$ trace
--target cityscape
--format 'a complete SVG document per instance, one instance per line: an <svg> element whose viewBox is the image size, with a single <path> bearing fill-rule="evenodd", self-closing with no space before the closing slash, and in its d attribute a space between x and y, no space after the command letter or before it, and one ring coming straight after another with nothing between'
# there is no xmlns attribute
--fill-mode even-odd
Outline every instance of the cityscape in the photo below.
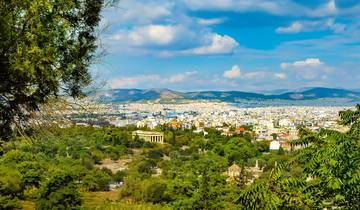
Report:
<svg viewBox="0 0 360 210"><path fill-rule="evenodd" d="M74 0L0 0L0 210L234 210L238 209L263 210L360 209L360 0Z"/></svg>
<svg viewBox="0 0 360 210"><path fill-rule="evenodd" d="M76 109L72 107L68 110L60 112L55 112L56 115L61 116L67 120L62 122L65 127L73 124L81 126L94 126L98 127L111 125L117 127L135 126L140 129L147 129L154 130L160 126L169 125L175 129L184 130L192 130L196 133L202 133L206 135L205 128L215 128L223 133L221 135L232 136L243 126L251 126L257 141L265 140L269 141L278 140L284 148L289 149L289 141L298 139L298 127L303 126L313 131L317 132L321 129L330 129L345 132L349 128L339 124L339 112L342 111L352 109L352 107L314 106L288 106L245 108L241 108L235 104L223 102L201 101L190 101L179 104L168 104L152 102L115 103L103 104L87 100L81 102L82 106ZM274 140L274 134L277 134Z"/></svg>

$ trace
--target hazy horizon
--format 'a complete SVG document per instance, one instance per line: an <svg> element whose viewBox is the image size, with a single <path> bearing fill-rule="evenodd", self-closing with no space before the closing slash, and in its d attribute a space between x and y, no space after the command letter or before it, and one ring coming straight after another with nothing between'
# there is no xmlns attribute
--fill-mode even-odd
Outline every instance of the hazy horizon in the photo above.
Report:
<svg viewBox="0 0 360 210"><path fill-rule="evenodd" d="M212 88L206 89L195 89L189 90L175 89L164 87L151 87L147 88L127 87L113 88L109 87L101 88L97 90L118 90L116 89L123 90L130 90L134 89L143 90L167 90L179 92L193 92L212 91L216 91L225 92L229 91L244 92L258 93L262 93L283 92L298 92L307 90L312 89L320 88L331 89L338 89L352 91L358 92L360 89L358 88L351 89L340 87L324 87L326 86L320 87L322 86L314 87L308 87L304 86L299 88L293 89L278 89L260 90L256 90L250 91L244 90L238 89L240 90L234 89L220 89L222 88L214 89L210 89Z"/></svg>

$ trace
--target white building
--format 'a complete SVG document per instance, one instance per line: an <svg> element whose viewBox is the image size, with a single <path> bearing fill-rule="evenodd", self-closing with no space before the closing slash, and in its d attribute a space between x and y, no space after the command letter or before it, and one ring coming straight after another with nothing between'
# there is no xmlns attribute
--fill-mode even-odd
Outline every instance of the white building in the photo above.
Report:
<svg viewBox="0 0 360 210"><path fill-rule="evenodd" d="M270 150L279 150L281 146L280 142L275 140L273 141L271 141L270 144Z"/></svg>
<svg viewBox="0 0 360 210"><path fill-rule="evenodd" d="M132 133L132 137L135 138L137 136L141 139L145 140L146 141L154 143L158 143L163 144L164 142L164 137L163 133L159 132L147 131L137 130Z"/></svg>

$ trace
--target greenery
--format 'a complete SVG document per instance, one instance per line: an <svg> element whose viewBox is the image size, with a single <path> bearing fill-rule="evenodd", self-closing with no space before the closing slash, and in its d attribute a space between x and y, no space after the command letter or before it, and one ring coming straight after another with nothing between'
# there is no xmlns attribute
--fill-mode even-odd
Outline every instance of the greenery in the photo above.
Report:
<svg viewBox="0 0 360 210"><path fill-rule="evenodd" d="M69 0L11 0L7 1L0 1L0 64L1 68L0 75L0 127L0 136L8 139L13 127L21 128L34 111L38 110L40 105L63 93L75 97L82 96L81 89L90 83L89 65L94 62L96 47L96 28L100 20L100 14L103 4L103 0L81 0L77 1Z"/></svg>
<svg viewBox="0 0 360 210"><path fill-rule="evenodd" d="M159 126L154 130L164 132L165 144L153 144L137 137L132 138L132 132L139 128L132 126L119 128L108 126L98 128L90 126L72 126L64 128L43 122L35 127L32 119L36 119L41 107L61 95L81 97L83 88L90 84L89 66L96 60L97 46L97 29L105 2L100 0L2 0L0 6L0 209L77 209L270 209L360 209L360 104L353 110L346 110L339 113L340 123L350 129L344 133L334 130L322 129L318 132L313 132L304 127L298 127L299 139L291 142L292 150L269 151L269 143L265 141L256 141L251 126L242 126L241 132L230 137L213 128L207 128L201 133L195 133L193 129L177 129L167 124ZM226 173L233 168L237 173ZM229 131L236 131L236 127L230 127ZM278 139L277 134L273 134L273 139ZM258 163L261 169L253 167Z"/></svg>
<svg viewBox="0 0 360 210"><path fill-rule="evenodd" d="M350 128L346 133L324 129L319 132L313 132L303 127L299 127L299 139L291 142L292 146L302 146L301 149L286 151L282 150L269 152L268 143L263 141L258 142L251 136L240 135L231 137L224 136L215 129L207 129L208 135L196 134L191 130L174 130L164 125L161 129L165 135L165 145L149 144L138 138L132 139L131 133L136 127L126 127L122 128L108 127L99 128L75 126L67 128L43 127L28 137L19 137L2 145L2 154L0 158L0 209L21 209L21 202L33 202L37 209L92 209L95 205L102 209L120 208L128 205L139 208L158 209L311 209L337 208L360 209L360 168L359 119L360 105L354 110L348 110L340 113L341 123ZM100 167L104 161L127 161L127 169L115 171ZM234 163L240 167L240 174L230 181L226 172ZM262 170L258 178L251 170L257 160ZM110 183L124 183L117 191L109 191ZM103 199L98 200L88 197L89 193L103 195ZM110 195L111 199L106 199L106 192Z"/></svg>

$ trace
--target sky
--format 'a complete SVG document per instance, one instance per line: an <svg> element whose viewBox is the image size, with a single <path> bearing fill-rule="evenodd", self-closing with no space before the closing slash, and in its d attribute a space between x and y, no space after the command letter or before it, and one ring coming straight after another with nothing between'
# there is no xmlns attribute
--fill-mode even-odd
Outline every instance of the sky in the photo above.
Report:
<svg viewBox="0 0 360 210"><path fill-rule="evenodd" d="M99 62L91 67L95 80L106 81L108 88L166 88L181 91L210 90L225 90L258 91L284 89L296 89L306 87L326 87L354 89L360 89L360 0L355 0L120 0L115 6L104 9L100 26L100 47L105 53Z"/></svg>

